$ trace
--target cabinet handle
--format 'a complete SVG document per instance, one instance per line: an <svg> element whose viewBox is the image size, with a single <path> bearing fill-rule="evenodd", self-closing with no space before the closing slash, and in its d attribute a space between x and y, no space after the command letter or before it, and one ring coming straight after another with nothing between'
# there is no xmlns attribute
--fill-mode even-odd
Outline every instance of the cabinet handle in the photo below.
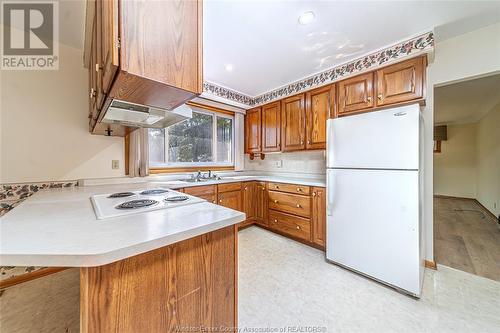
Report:
<svg viewBox="0 0 500 333"><path fill-rule="evenodd" d="M314 198L316 196L316 192L313 192L312 195Z"/></svg>
<svg viewBox="0 0 500 333"><path fill-rule="evenodd" d="M274 204L275 202L277 205L278 201L279 200L274 200Z"/></svg>
<svg viewBox="0 0 500 333"><path fill-rule="evenodd" d="M296 225L296 229L299 230L301 229L299 225Z"/></svg>
<svg viewBox="0 0 500 333"><path fill-rule="evenodd" d="M311 140L307 140L307 143L310 144L311 144Z"/></svg>
<svg viewBox="0 0 500 333"><path fill-rule="evenodd" d="M275 186L275 189L279 189L279 186Z"/></svg>
<svg viewBox="0 0 500 333"><path fill-rule="evenodd" d="M262 191L266 190L264 189L266 188L262 187Z"/></svg>
<svg viewBox="0 0 500 333"><path fill-rule="evenodd" d="M299 204L296 205L297 208L301 208L301 205Z"/></svg>
<svg viewBox="0 0 500 333"><path fill-rule="evenodd" d="M103 66L97 63L95 65L96 72L98 72L103 69Z"/></svg>
<svg viewBox="0 0 500 333"><path fill-rule="evenodd" d="M303 190L301 188L297 188L297 192L301 192Z"/></svg>
<svg viewBox="0 0 500 333"><path fill-rule="evenodd" d="M300 142L301 146L302 145L304 144L304 140L302 139Z"/></svg>
<svg viewBox="0 0 500 333"><path fill-rule="evenodd" d="M91 87L90 93L90 97L91 99L95 97L96 96L96 92L93 87L92 89Z"/></svg>
<svg viewBox="0 0 500 333"><path fill-rule="evenodd" d="M279 221L276 219L274 219L274 223L277 223Z"/></svg>
<svg viewBox="0 0 500 333"><path fill-rule="evenodd" d="M221 204L223 200L221 199L219 201Z"/></svg>
<svg viewBox="0 0 500 333"><path fill-rule="evenodd" d="M247 187L245 187L244 189L246 192L247 188Z"/></svg>
<svg viewBox="0 0 500 333"><path fill-rule="evenodd" d="M377 96L380 101L384 100L383 99L383 95L382 94L378 94L378 96Z"/></svg>
<svg viewBox="0 0 500 333"><path fill-rule="evenodd" d="M370 96L368 96L367 99L368 102L371 102L372 101L372 97Z"/></svg>

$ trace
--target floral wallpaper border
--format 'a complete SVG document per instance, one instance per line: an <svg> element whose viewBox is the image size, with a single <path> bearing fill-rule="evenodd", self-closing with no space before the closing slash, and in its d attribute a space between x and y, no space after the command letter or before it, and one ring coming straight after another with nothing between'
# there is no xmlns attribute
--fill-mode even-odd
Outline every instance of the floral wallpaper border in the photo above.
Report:
<svg viewBox="0 0 500 333"><path fill-rule="evenodd" d="M376 52L324 71L274 90L255 97L249 96L215 84L210 82L204 82L204 91L217 96L252 107L263 104L308 90L317 87L334 82L351 75L379 67L388 63L431 50L434 48L434 35L432 31L394 45Z"/></svg>
<svg viewBox="0 0 500 333"><path fill-rule="evenodd" d="M78 181L66 181L64 182L46 182L32 183L10 184L0 184L0 217L8 212L18 205L27 198L39 191L43 189L54 188L62 188L78 186ZM46 267L30 266L0 266L0 281L6 280L14 277L43 269Z"/></svg>
<svg viewBox="0 0 500 333"><path fill-rule="evenodd" d="M0 216L11 210L25 199L42 189L54 188L73 187L78 185L78 181L74 180L75 181L53 182L23 183L17 184L0 184Z"/></svg>

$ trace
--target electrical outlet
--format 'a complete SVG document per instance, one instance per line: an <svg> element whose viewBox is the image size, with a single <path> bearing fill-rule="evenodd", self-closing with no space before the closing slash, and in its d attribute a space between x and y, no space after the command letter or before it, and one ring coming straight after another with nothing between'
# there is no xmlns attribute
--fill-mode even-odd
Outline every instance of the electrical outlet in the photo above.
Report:
<svg viewBox="0 0 500 333"><path fill-rule="evenodd" d="M119 169L119 160L112 160L112 169Z"/></svg>
<svg viewBox="0 0 500 333"><path fill-rule="evenodd" d="M282 160L278 160L274 162L274 166L278 168L281 168L283 164L283 161Z"/></svg>

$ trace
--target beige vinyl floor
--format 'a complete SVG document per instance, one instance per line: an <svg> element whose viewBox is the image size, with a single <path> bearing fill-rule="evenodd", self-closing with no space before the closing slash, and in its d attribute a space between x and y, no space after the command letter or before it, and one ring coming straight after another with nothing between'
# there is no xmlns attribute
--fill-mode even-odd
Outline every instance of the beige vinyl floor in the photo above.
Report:
<svg viewBox="0 0 500 333"><path fill-rule="evenodd" d="M426 270L422 298L418 300L399 293L387 287L325 261L323 252L254 226L239 232L239 327L241 332L417 332L500 332L500 282L439 265L437 271Z"/></svg>
<svg viewBox="0 0 500 333"><path fill-rule="evenodd" d="M434 200L434 249L435 261L440 264L498 281L500 281L500 227L492 216L474 200L447 198L436 198Z"/></svg>

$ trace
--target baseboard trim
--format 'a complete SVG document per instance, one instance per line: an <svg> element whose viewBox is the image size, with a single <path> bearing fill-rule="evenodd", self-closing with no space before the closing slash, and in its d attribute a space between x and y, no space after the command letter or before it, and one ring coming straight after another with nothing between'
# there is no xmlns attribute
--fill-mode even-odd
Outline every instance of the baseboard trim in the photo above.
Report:
<svg viewBox="0 0 500 333"><path fill-rule="evenodd" d="M472 200L472 201L476 200L475 198L463 197L452 196L444 195L434 195L435 198L450 199L468 200Z"/></svg>
<svg viewBox="0 0 500 333"><path fill-rule="evenodd" d="M45 276L59 272L68 269L67 267L50 267L41 269L28 273L23 274L6 279L0 282L0 290L22 283L36 279Z"/></svg>
<svg viewBox="0 0 500 333"><path fill-rule="evenodd" d="M482 207L487 213L487 215L488 215L496 222L498 219L498 217L494 215L494 213L492 212L482 204L476 199L474 199L478 205Z"/></svg>
<svg viewBox="0 0 500 333"><path fill-rule="evenodd" d="M437 270L437 266L435 262L433 261L426 260L424 261L425 263L425 267L430 269Z"/></svg>

